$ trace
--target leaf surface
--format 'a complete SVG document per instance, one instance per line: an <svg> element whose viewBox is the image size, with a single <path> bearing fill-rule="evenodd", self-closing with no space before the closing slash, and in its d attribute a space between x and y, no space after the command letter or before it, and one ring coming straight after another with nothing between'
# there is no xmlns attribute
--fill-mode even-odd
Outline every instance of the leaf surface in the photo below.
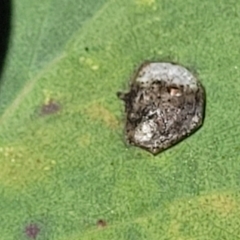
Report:
<svg viewBox="0 0 240 240"><path fill-rule="evenodd" d="M70 1L44 0L40 1L14 0L13 8L11 42L4 71L0 97L0 162L1 166L0 183L1 197L0 231L2 239L27 239L26 227L33 223L39 226L39 239L75 240L80 239L127 239L131 240L150 239L238 239L240 219L240 194L239 190L240 156L239 138L240 130L239 120L240 84L239 45L240 3L234 0L209 1L205 0L168 1L160 0L74 0ZM135 68L145 60L163 60L167 59L178 62L198 72L198 77L206 88L207 98L205 125L193 135L177 145L155 157L144 151L124 144L123 127L123 106L116 96L118 90L125 89Z"/></svg>

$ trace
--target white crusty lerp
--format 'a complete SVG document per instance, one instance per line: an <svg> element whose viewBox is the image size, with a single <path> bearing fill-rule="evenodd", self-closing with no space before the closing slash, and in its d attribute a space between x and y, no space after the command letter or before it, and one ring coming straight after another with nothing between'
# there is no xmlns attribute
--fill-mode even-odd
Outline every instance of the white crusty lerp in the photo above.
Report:
<svg viewBox="0 0 240 240"><path fill-rule="evenodd" d="M156 80L159 81L163 81L167 84L174 84L178 85L189 86L195 92L198 88L198 82L194 75L185 68L179 65L177 65L169 63L164 63L152 62L144 67L140 70L136 79L136 82L142 83L146 86L147 86L152 83L151 82Z"/></svg>
<svg viewBox="0 0 240 240"><path fill-rule="evenodd" d="M152 62L141 64L133 80L129 92L125 93L119 93L118 95L125 103L126 120L125 127L126 138L129 143L146 149L152 153L156 154L182 140L202 125L204 116L205 94L203 86L192 73L182 66L170 63Z"/></svg>

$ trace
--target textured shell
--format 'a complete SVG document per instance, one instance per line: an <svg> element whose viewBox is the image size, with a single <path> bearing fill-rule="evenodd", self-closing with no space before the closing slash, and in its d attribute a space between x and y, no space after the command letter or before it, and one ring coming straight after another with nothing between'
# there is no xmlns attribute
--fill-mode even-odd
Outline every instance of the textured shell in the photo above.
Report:
<svg viewBox="0 0 240 240"><path fill-rule="evenodd" d="M204 88L193 74L184 67L170 63L150 62L141 65L134 77L128 92L119 94L119 96L125 103L126 122L125 125L125 133L127 141L131 144L146 149L152 153L156 154L172 146L189 135L202 125L204 116L205 96Z"/></svg>

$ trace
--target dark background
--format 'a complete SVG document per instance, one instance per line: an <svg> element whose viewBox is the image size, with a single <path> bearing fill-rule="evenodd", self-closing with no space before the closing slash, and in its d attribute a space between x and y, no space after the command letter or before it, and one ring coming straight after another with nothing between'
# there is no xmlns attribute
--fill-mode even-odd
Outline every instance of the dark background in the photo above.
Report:
<svg viewBox="0 0 240 240"><path fill-rule="evenodd" d="M2 74L6 57L9 44L10 35L11 29L11 1L9 0L1 0L0 7L0 80L2 83Z"/></svg>

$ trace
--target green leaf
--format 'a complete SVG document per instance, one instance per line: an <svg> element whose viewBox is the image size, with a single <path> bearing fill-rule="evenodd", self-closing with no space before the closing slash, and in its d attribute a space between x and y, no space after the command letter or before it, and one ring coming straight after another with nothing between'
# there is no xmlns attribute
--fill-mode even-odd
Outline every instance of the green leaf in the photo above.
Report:
<svg viewBox="0 0 240 240"><path fill-rule="evenodd" d="M237 0L208 1L154 0L71 0L44 0L40 1L14 0L13 7L11 42L3 75L0 98L0 187L1 195L0 230L2 239L27 239L27 227L32 223L40 228L38 239L57 239L61 240L94 239L128 240L153 239L238 239L240 219L240 138L239 109L240 95L240 67L239 63L240 5ZM116 91L125 89L135 68L145 60L167 60L178 62L198 72L198 76L206 89L207 96L206 115L203 127L189 138L155 157L138 148L125 146L123 132L123 106L116 96Z"/></svg>

